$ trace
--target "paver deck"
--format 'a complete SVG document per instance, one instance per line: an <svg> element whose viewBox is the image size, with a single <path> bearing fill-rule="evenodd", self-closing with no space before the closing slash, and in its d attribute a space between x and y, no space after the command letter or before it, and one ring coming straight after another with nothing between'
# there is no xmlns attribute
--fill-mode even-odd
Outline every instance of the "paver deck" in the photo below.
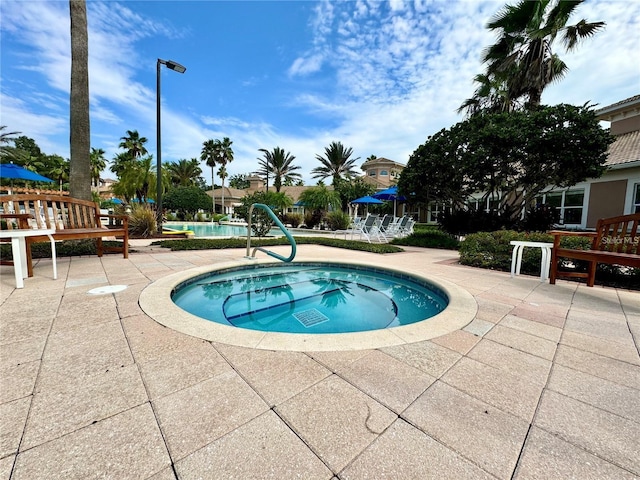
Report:
<svg viewBox="0 0 640 480"><path fill-rule="evenodd" d="M50 260L40 260L22 290L15 289L12 267L0 266L0 479L132 478L137 479L427 479L546 479L640 479L640 293L560 281L554 287L531 277L458 266L456 252L410 248L404 253L380 255L302 244L296 260L355 259L377 265L411 269L452 282L469 291L479 306L476 317L463 329L426 341L370 350L303 352L257 350L189 337L159 325L139 308L138 295L150 283L175 272L243 257L244 250L173 252L149 246L125 259L119 256L58 258L58 280L52 280ZM124 291L90 296L89 290L110 285L125 285Z"/></svg>

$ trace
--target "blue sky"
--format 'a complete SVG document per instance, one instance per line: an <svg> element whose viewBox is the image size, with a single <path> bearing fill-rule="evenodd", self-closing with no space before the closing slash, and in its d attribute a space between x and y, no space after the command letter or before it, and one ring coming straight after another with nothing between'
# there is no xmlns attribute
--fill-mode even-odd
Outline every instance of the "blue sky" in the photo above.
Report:
<svg viewBox="0 0 640 480"><path fill-rule="evenodd" d="M363 162L370 154L406 163L410 154L432 134L463 119L455 109L474 92L473 77L485 70L480 62L481 51L495 39L484 25L507 1L455 0L388 2L358 0L345 2L285 1L162 1L88 2L92 147L104 149L111 160L127 130L136 130L148 139L148 151L155 156L156 130L156 59L175 60L188 68L183 76L162 67L162 161L199 157L203 141L229 136L236 157L228 167L229 174L248 173L257 169L258 149L280 147L294 155L307 185L316 183L308 173L319 164L315 157L333 141L342 141ZM69 89L70 51L68 2L1 0L0 124L34 139L45 153L69 156ZM570 69L564 80L546 89L542 101L548 105L563 102L579 105L589 102L605 106L640 93L640 1L589 0L578 8L576 18L606 22L606 29L581 45L574 53L564 54L558 44L556 49ZM210 169L203 165L204 177L210 180Z"/></svg>

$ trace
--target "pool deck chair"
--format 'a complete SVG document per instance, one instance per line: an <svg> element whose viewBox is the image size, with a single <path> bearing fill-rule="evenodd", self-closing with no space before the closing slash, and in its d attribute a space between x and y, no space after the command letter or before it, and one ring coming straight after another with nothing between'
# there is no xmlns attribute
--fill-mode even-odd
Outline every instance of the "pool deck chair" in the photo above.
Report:
<svg viewBox="0 0 640 480"><path fill-rule="evenodd" d="M379 234L378 226L379 219L377 215L369 215L365 220L360 222L360 224L355 227L352 233L352 239L354 234L358 234L360 238L364 237L370 244L372 238L377 239Z"/></svg>

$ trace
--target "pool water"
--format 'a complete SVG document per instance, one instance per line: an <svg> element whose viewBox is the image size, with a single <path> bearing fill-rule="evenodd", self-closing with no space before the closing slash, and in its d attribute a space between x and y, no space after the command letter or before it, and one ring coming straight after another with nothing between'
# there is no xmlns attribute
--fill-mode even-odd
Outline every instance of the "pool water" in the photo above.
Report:
<svg viewBox="0 0 640 480"><path fill-rule="evenodd" d="M247 226L221 225L210 223L190 223L188 224L165 224L165 227L177 230L190 230L194 232L195 237L215 237L217 236L224 237L247 236Z"/></svg>
<svg viewBox="0 0 640 480"><path fill-rule="evenodd" d="M376 330L419 322L440 313L448 304L447 296L438 287L420 279L388 270L352 265L333 264L324 263L273 264L234 268L215 272L193 278L177 286L172 293L172 300L176 305L192 314L214 322L253 330L292 333L340 333Z"/></svg>

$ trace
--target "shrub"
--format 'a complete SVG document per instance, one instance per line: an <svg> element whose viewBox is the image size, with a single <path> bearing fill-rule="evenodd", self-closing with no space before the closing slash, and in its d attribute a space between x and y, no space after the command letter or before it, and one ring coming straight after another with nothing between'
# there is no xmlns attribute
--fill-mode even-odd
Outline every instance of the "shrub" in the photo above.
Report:
<svg viewBox="0 0 640 480"><path fill-rule="evenodd" d="M468 235L460 246L460 263L464 265L506 271L510 271L512 247L509 242L515 240L524 241L553 242L553 236L540 233L521 233L511 230L500 230L492 232L480 232ZM524 249L521 267L521 272L528 274L540 274L541 250L532 248Z"/></svg>
<svg viewBox="0 0 640 480"><path fill-rule="evenodd" d="M129 234L134 237L147 238L153 235L157 229L156 215L147 204L132 204L132 210L129 216Z"/></svg>
<svg viewBox="0 0 640 480"><path fill-rule="evenodd" d="M455 238L448 234L440 230L433 228L419 228L412 234L406 237L393 239L391 243L395 245L416 246L416 247L433 248L457 250L461 243Z"/></svg>
<svg viewBox="0 0 640 480"><path fill-rule="evenodd" d="M311 211L305 211L305 224L307 228L312 229L320 223L322 219L322 212L319 210L315 210Z"/></svg>
<svg viewBox="0 0 640 480"><path fill-rule="evenodd" d="M337 210L329 213L326 217L327 224L330 230L344 230L348 228L351 222L349 215L341 210Z"/></svg>
<svg viewBox="0 0 640 480"><path fill-rule="evenodd" d="M283 219L283 223L292 225L292 228L296 228L302 223L303 219L302 214L292 213L290 214L286 214Z"/></svg>
<svg viewBox="0 0 640 480"><path fill-rule="evenodd" d="M487 212L480 210L458 210L448 213L446 212L441 215L439 222L442 229L446 232L456 236L466 235L471 233L493 231L505 228L509 229L513 227L514 222L506 216L502 216L496 212Z"/></svg>
<svg viewBox="0 0 640 480"><path fill-rule="evenodd" d="M519 222L516 226L519 231L526 231L545 232L553 228L553 225L559 223L559 211L552 207L545 205L539 205L527 211L523 220Z"/></svg>
<svg viewBox="0 0 640 480"><path fill-rule="evenodd" d="M468 235L460 245L460 263L470 266L510 272L512 247L509 242L513 240L541 242L553 242L553 236L545 233L526 233L509 230L502 230L491 232L480 232ZM636 289L640 289L640 269L620 267L613 265L600 264L597 268L596 276L599 284ZM541 252L540 248L524 248L521 267L522 273L538 276L540 272ZM565 248L586 250L590 248L591 239L586 237L568 236L561 239L561 246ZM586 272L587 263L583 261L576 261L560 260L562 270L569 266L576 272Z"/></svg>

